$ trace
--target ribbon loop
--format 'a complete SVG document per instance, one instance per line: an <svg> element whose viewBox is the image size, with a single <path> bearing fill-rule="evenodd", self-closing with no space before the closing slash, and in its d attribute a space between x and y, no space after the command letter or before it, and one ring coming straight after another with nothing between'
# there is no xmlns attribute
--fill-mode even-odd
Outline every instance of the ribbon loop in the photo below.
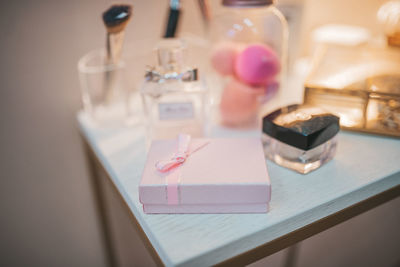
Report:
<svg viewBox="0 0 400 267"><path fill-rule="evenodd" d="M165 173L177 168L177 169L170 173L165 176L167 187L166 186L167 196L167 201L169 205L179 205L179 186L181 178L181 171L179 167L184 163L189 156L199 150L205 146L209 143L208 141L204 142L190 152L189 151L189 145L191 140L191 136L186 134L178 134L178 140L177 151L171 159L163 160L158 161L155 165L156 169L160 172Z"/></svg>
<svg viewBox="0 0 400 267"><path fill-rule="evenodd" d="M184 163L186 159L188 156L188 151L191 138L191 136L186 134L179 134L178 137L178 146L177 151L173 157L171 159L167 160L162 160L157 162L156 165L157 170L161 172L167 172L176 167Z"/></svg>

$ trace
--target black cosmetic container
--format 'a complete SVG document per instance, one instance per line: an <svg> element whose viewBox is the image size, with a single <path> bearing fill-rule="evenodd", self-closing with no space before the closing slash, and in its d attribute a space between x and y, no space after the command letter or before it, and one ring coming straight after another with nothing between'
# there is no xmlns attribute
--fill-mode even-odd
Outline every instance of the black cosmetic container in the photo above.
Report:
<svg viewBox="0 0 400 267"><path fill-rule="evenodd" d="M271 113L263 118L263 139L265 155L270 160L282 166L296 171L303 174L308 173L318 168L333 158L335 154L337 143L337 134L340 130L338 117L318 107L295 104L279 109Z"/></svg>

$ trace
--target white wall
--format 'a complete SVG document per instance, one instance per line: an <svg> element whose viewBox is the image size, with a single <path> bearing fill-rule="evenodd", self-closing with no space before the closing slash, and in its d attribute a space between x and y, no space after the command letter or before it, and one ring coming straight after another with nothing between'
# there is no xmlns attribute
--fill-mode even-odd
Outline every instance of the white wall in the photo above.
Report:
<svg viewBox="0 0 400 267"><path fill-rule="evenodd" d="M105 255L91 187L82 147L74 116L81 106L80 95L76 64L79 58L89 50L103 46L105 42L105 32L100 13L110 6L111 1L87 1L71 0L63 1L39 0L35 1L25 0L1 0L0 5L0 57L2 61L0 65L0 126L0 168L1 172L0 197L0 266L106 266ZM133 20L128 28L127 42L137 39L142 39L160 36L163 27L161 23L164 19L167 1L132 1L135 7Z"/></svg>
<svg viewBox="0 0 400 267"><path fill-rule="evenodd" d="M1 172L0 187L0 266L106 266L105 253L83 151L75 120L75 113L81 106L76 67L77 60L90 49L103 46L105 40L103 27L100 17L101 12L107 8L111 1L57 1L1 0L0 5L0 57L2 61L0 65L0 126L0 168ZM382 266L390 266L400 260L398 255L400 238L398 228L400 224L399 199L303 242L300 260L301 266L333 266L374 262L367 259L377 258ZM128 28L127 41L161 36L167 0L134 1L134 18ZM281 263L284 251L257 263L260 267L267 263L274 265ZM199 21L199 15L194 9L186 8L184 15L187 20ZM182 30L200 31L200 23L187 23ZM143 250L140 244L136 239L137 247L132 247L132 253ZM148 260L138 260L137 265L145 264ZM185 5L193 5L194 0L187 0ZM149 258L144 252L142 258Z"/></svg>
<svg viewBox="0 0 400 267"><path fill-rule="evenodd" d="M79 137L75 121L75 113L80 107L80 100L76 70L76 62L80 55L93 46L101 38L85 36L85 30L90 33L89 17L83 26L79 25L86 12L89 13L89 4L74 2L35 1L0 1L1 48L0 52L2 61L0 75L1 87L0 110L1 132L0 158L1 170L1 232L0 243L1 249L0 266L105 266L105 262L93 199Z"/></svg>

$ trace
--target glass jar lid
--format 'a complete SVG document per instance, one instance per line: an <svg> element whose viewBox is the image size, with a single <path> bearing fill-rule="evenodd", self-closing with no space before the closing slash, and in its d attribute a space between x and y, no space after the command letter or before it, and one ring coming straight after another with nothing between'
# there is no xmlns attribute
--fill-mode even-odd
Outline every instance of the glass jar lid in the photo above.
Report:
<svg viewBox="0 0 400 267"><path fill-rule="evenodd" d="M224 6L235 7L250 7L263 6L273 4L273 0L223 0L222 3Z"/></svg>
<svg viewBox="0 0 400 267"><path fill-rule="evenodd" d="M263 118L263 132L280 141L303 150L308 150L316 147L324 143L334 137L339 132L339 117L336 116L320 108L307 105L300 105L296 104L281 108L269 114Z"/></svg>

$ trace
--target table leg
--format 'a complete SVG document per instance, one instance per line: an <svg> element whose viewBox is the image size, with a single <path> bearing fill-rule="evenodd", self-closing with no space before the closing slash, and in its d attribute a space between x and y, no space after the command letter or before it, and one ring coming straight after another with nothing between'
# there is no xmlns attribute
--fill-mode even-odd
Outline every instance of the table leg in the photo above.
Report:
<svg viewBox="0 0 400 267"><path fill-rule="evenodd" d="M96 167L96 161L92 152L88 145L84 142L85 151L89 169L89 173L95 199L97 212L99 219L103 241L105 247L107 260L110 267L118 266L115 253L112 242L111 229L107 217L106 202L105 204L104 193L101 184L100 178L98 174L98 170Z"/></svg>
<svg viewBox="0 0 400 267"><path fill-rule="evenodd" d="M291 246L286 249L286 257L284 261L283 267L295 267L296 265L297 260L300 248L300 242Z"/></svg>

